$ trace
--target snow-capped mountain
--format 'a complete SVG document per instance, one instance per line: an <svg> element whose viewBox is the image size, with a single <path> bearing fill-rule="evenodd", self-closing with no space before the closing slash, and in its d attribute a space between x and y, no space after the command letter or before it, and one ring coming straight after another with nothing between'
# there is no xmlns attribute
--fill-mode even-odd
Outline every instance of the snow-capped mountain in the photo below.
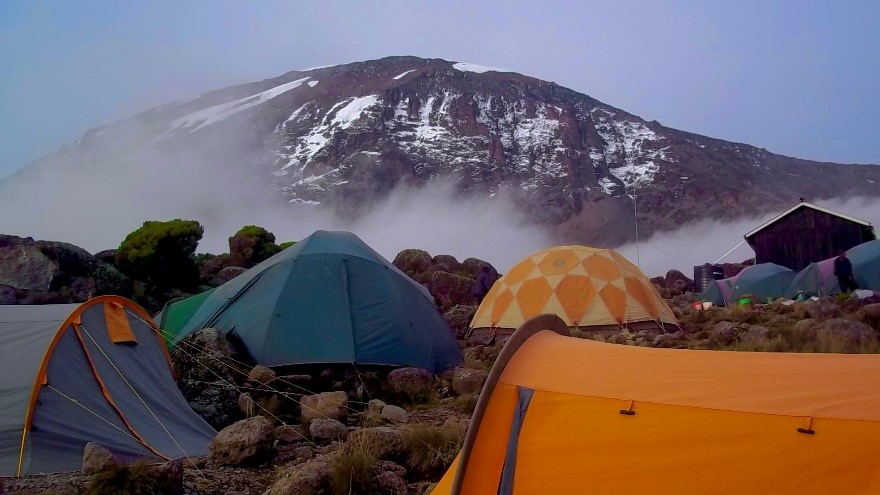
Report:
<svg viewBox="0 0 880 495"><path fill-rule="evenodd" d="M291 72L276 78L214 91L192 99L157 107L112 125L91 130L73 144L27 168L7 181L20 180L36 170L49 174L54 166L82 167L84 173L100 173L101 167L143 167L155 160L172 161L177 168L188 168L195 152L217 167L249 167L272 182L275 190L291 203L328 206L353 216L400 184L420 185L442 177L452 177L463 195L511 195L532 219L551 225L564 237L574 241L615 243L629 239L636 209L643 233L671 228L699 218L726 218L772 211L805 197L813 200L848 195L880 195L880 167L818 163L773 154L763 149L667 128L553 83L498 69L436 59L391 57L379 60Z"/></svg>

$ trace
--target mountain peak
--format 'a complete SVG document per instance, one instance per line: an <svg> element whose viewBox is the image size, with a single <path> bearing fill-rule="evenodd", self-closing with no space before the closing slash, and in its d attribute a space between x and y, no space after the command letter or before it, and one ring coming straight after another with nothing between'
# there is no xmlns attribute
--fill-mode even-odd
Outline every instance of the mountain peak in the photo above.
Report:
<svg viewBox="0 0 880 495"><path fill-rule="evenodd" d="M270 179L277 194L290 203L327 206L354 216L401 184L419 185L445 178L454 179L461 194L491 196L501 193L512 197L533 220L552 225L564 239L608 245L627 241L633 231L633 201L638 201L639 228L646 234L700 218L729 218L772 210L804 196L823 198L843 193L876 195L880 169L817 163L775 155L763 149L664 127L559 85L506 70L464 62L395 55L375 60L292 71L277 77L213 91L191 99L154 108L113 125L89 131L77 142L45 162L111 163L117 167L141 168L158 159L184 169L202 161L218 167L249 167L253 174ZM834 184L824 179L833 172Z"/></svg>

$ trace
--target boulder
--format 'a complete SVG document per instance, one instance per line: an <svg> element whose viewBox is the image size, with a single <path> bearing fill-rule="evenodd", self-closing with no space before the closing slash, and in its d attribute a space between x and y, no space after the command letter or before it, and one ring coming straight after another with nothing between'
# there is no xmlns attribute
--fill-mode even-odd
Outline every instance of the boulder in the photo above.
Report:
<svg viewBox="0 0 880 495"><path fill-rule="evenodd" d="M408 422L408 413L402 408L397 406L391 405L385 405L382 410L380 416L382 419L396 423L404 423Z"/></svg>
<svg viewBox="0 0 880 495"><path fill-rule="evenodd" d="M40 290L49 290L53 280L60 270L58 263L42 252L36 244L18 244L0 248L0 283L10 285L19 289Z"/></svg>
<svg viewBox="0 0 880 495"><path fill-rule="evenodd" d="M318 418L311 421L309 427L309 432L312 439L317 442L325 444L335 440L345 440L348 434L347 427L341 422L334 419L322 418Z"/></svg>
<svg viewBox="0 0 880 495"><path fill-rule="evenodd" d="M312 447L306 446L301 446L293 449L292 453L295 459L302 460L310 459L315 457L315 451Z"/></svg>
<svg viewBox="0 0 880 495"><path fill-rule="evenodd" d="M218 330L210 328L199 331L180 342L171 353L180 389L192 408L213 427L219 430L230 424L237 418L241 417L239 410L240 392L234 387L235 381L231 371L233 349L229 342Z"/></svg>
<svg viewBox="0 0 880 495"><path fill-rule="evenodd" d="M475 394L479 393L488 376L488 371L458 367L455 371L452 381L452 388L457 395Z"/></svg>
<svg viewBox="0 0 880 495"><path fill-rule="evenodd" d="M670 289L675 293L693 292L694 288L694 282L678 270L673 269L667 272L665 278L665 287Z"/></svg>
<svg viewBox="0 0 880 495"><path fill-rule="evenodd" d="M275 428L275 437L279 444L291 444L309 440L305 428L300 425L282 425Z"/></svg>
<svg viewBox="0 0 880 495"><path fill-rule="evenodd" d="M764 340L768 339L770 335L770 331L767 327L760 325L753 325L748 328L746 335L749 339L758 340Z"/></svg>
<svg viewBox="0 0 880 495"><path fill-rule="evenodd" d="M827 332L842 338L849 346L857 346L876 338L874 331L870 326L860 322L838 318L834 318L819 323L816 328L817 334Z"/></svg>
<svg viewBox="0 0 880 495"><path fill-rule="evenodd" d="M366 411L367 417L372 419L376 419L380 418L382 410L386 405L386 403L378 399L373 399L368 402Z"/></svg>
<svg viewBox="0 0 880 495"><path fill-rule="evenodd" d="M262 416L256 416L238 422L221 430L210 444L210 458L222 464L232 466L258 464L272 457L275 437L275 430L270 420Z"/></svg>
<svg viewBox="0 0 880 495"><path fill-rule="evenodd" d="M407 469L399 464L392 461L386 460L381 460L376 463L375 471L380 473L385 472L391 472L402 478L405 478L407 474Z"/></svg>
<svg viewBox="0 0 880 495"><path fill-rule="evenodd" d="M342 391L333 391L300 397L300 404L302 423L307 426L315 419L322 418L335 419L343 422L347 416L348 408L348 399L346 393Z"/></svg>
<svg viewBox="0 0 880 495"><path fill-rule="evenodd" d="M19 300L19 294L20 290L12 286L5 284L0 284L0 305L10 305L17 304Z"/></svg>
<svg viewBox="0 0 880 495"><path fill-rule="evenodd" d="M406 482L397 474L392 471L383 471L376 477L376 487L379 491L379 493L391 495L408 495L408 490Z"/></svg>
<svg viewBox="0 0 880 495"><path fill-rule="evenodd" d="M221 285L231 280L246 271L246 269L241 267L235 266L227 266L215 274L210 280L211 284L215 286Z"/></svg>
<svg viewBox="0 0 880 495"><path fill-rule="evenodd" d="M327 492L329 485L331 468L327 462L322 460L313 460L281 469L275 481L262 495L312 495Z"/></svg>
<svg viewBox="0 0 880 495"><path fill-rule="evenodd" d="M262 365L257 365L248 373L248 380L264 385L268 385L276 379L276 372L267 367Z"/></svg>
<svg viewBox="0 0 880 495"><path fill-rule="evenodd" d="M475 283L474 279L464 276L443 271L437 271L432 273L429 281L428 288L431 293L440 306L442 310L447 311L458 305L467 305L472 304L473 298L471 294Z"/></svg>
<svg viewBox="0 0 880 495"><path fill-rule="evenodd" d="M350 433L348 439L349 444L365 443L371 446L376 456L381 459L391 458L397 456L405 450L404 440L402 434L398 429L387 426L382 426L378 427L363 428Z"/></svg>
<svg viewBox="0 0 880 495"><path fill-rule="evenodd" d="M95 259L100 263L108 264L115 267L116 249L110 249L106 250L100 251L94 254Z"/></svg>
<svg viewBox="0 0 880 495"><path fill-rule="evenodd" d="M392 370L388 375L386 381L387 386L394 392L405 394L411 397L422 397L430 395L433 390L434 382L434 377L429 371L419 368L408 367Z"/></svg>
<svg viewBox="0 0 880 495"><path fill-rule="evenodd" d="M460 270L461 265L455 257L450 255L437 255L432 260L432 265L430 269L435 271L438 270L454 273Z"/></svg>
<svg viewBox="0 0 880 495"><path fill-rule="evenodd" d="M475 280L479 275L481 273L484 266L488 266L492 277L492 281L499 279L499 274L495 268L488 262L474 258L466 258L461 264L460 273L465 276Z"/></svg>
<svg viewBox="0 0 880 495"><path fill-rule="evenodd" d="M734 323L727 321L720 321L715 324L710 332L710 341L716 342L720 345L725 346L733 344L737 338L737 330Z"/></svg>
<svg viewBox="0 0 880 495"><path fill-rule="evenodd" d="M807 305L807 312L812 319L821 320L836 318L840 317L840 307L836 299L830 296L828 297L824 297L812 303Z"/></svg>
<svg viewBox="0 0 880 495"><path fill-rule="evenodd" d="M672 347L678 344L684 337L683 332L681 331L677 331L673 333L658 334L653 340L653 347Z"/></svg>
<svg viewBox="0 0 880 495"><path fill-rule="evenodd" d="M127 297L132 297L134 286L132 280L110 264L105 263L101 263L95 271L94 275L95 295L121 295Z"/></svg>
<svg viewBox="0 0 880 495"><path fill-rule="evenodd" d="M87 475L91 475L99 472L105 469L119 464L118 460L112 452L106 448L93 442L88 442L85 447L83 453L83 463L82 472Z"/></svg>
<svg viewBox="0 0 880 495"><path fill-rule="evenodd" d="M463 339L467 332L477 310L478 306L470 304L457 304L443 314L445 320L455 334L457 339Z"/></svg>
<svg viewBox="0 0 880 495"><path fill-rule="evenodd" d="M392 263L396 267L411 277L413 277L417 274L427 271L432 264L432 258L426 251L418 249L405 249L397 254Z"/></svg>

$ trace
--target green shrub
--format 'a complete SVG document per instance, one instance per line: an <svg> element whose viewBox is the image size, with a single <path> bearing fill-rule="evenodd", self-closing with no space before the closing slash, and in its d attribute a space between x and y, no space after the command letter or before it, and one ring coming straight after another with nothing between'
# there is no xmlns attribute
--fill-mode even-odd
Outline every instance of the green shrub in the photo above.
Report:
<svg viewBox="0 0 880 495"><path fill-rule="evenodd" d="M246 268L250 268L277 253L281 249L274 243L275 239L274 234L261 227L253 225L249 225L242 228L234 235L228 239L231 259L233 265Z"/></svg>
<svg viewBox="0 0 880 495"><path fill-rule="evenodd" d="M165 222L153 221L144 222L143 226L127 235L120 245L115 256L117 266L121 272L133 278L145 281L151 285L166 288L179 288L190 289L196 286L199 278L194 256L195 250L204 232L203 228L197 221L177 219Z"/></svg>
<svg viewBox="0 0 880 495"><path fill-rule="evenodd" d="M404 429L404 442L408 453L407 458L407 467L417 473L428 479L436 481L448 468L462 447L464 436L464 430L455 428L448 429L428 424L414 424Z"/></svg>

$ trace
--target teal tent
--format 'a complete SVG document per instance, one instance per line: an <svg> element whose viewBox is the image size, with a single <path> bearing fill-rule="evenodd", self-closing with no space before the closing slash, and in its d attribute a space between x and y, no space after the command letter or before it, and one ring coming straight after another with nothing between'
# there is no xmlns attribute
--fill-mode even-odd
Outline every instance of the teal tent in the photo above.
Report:
<svg viewBox="0 0 880 495"><path fill-rule="evenodd" d="M228 334L241 343L257 363L269 366L326 363L350 363L420 367L435 372L441 372L462 363L461 352L457 342L426 288L412 280L352 233L317 231L304 240L264 261L218 288L209 295L181 329L174 343L202 328L214 327Z"/></svg>
<svg viewBox="0 0 880 495"><path fill-rule="evenodd" d="M713 280L710 281L706 288L700 296L701 301L710 301L716 306L724 306L729 304L735 278L736 277L730 277L725 279Z"/></svg>
<svg viewBox="0 0 880 495"><path fill-rule="evenodd" d="M745 295L751 295L761 301L783 297L796 276L795 272L788 268L772 263L763 263L747 267L737 274L734 281L730 301L736 301Z"/></svg>
<svg viewBox="0 0 880 495"><path fill-rule="evenodd" d="M796 276L786 292L786 297L790 299L794 299L801 293L810 297L815 296L819 297L837 294L840 290L838 282L833 273L834 258L830 258L822 261L811 263L800 271Z"/></svg>
<svg viewBox="0 0 880 495"><path fill-rule="evenodd" d="M787 290L786 296L790 298L796 297L799 291L809 296L819 296L834 295L840 293L840 288L834 272L834 257L817 262L812 263L799 272ZM852 264L854 277L859 288L880 291L880 240L874 240L855 246L847 251L847 256Z"/></svg>
<svg viewBox="0 0 880 495"><path fill-rule="evenodd" d="M876 292L880 290L880 240L873 240L859 245L852 248L847 251L847 256L850 260L853 266L854 277L857 284L861 289L868 289Z"/></svg>
<svg viewBox="0 0 880 495"><path fill-rule="evenodd" d="M173 341L183 327L198 310L207 298L216 290L214 288L187 298L181 298L172 300L165 304L161 312L156 315L155 319L162 331L166 341Z"/></svg>

